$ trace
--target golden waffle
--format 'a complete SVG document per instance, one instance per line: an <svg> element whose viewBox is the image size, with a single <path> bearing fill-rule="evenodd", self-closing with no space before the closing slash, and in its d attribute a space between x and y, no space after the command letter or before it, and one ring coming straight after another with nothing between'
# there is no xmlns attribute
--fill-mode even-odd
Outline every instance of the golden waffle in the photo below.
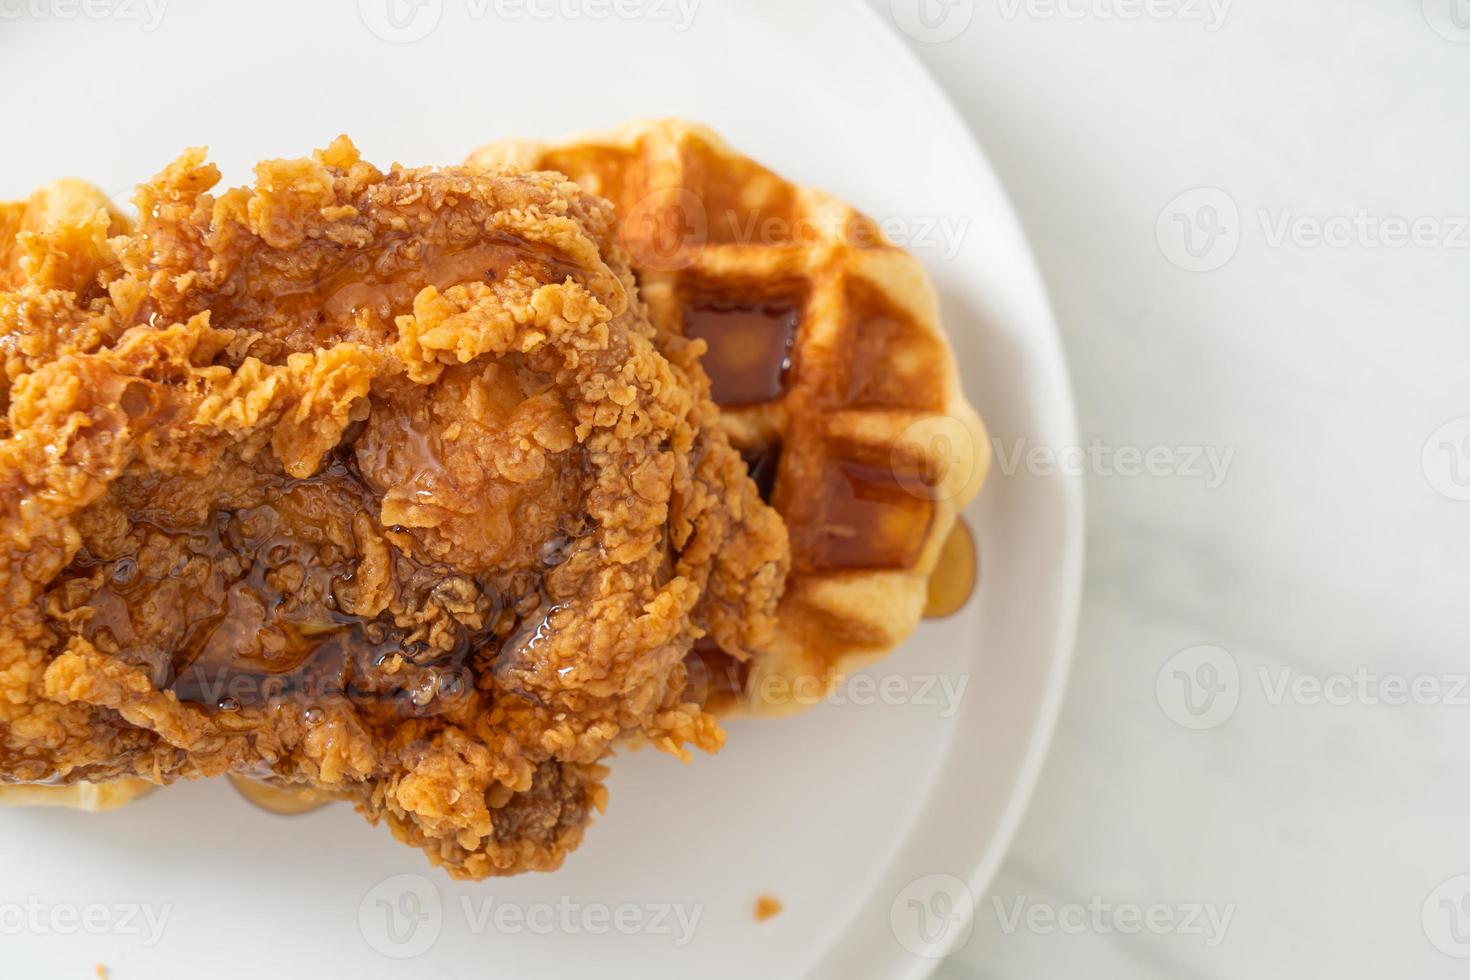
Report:
<svg viewBox="0 0 1470 980"><path fill-rule="evenodd" d="M612 132L551 142L509 141L490 144L470 155L471 166L556 170L615 203L623 223L622 239L657 327L704 341L711 347L704 360L729 435L790 530L793 559L774 649L744 664L716 649L699 649L690 657L691 677L702 678L710 705L732 713L785 714L821 701L846 672L887 653L911 632L924 610L927 581L960 508L978 492L989 466L989 447L980 419L964 397L929 279L917 259L889 243L874 222L828 194L792 184L733 150L709 129L672 120L632 124Z"/></svg>
<svg viewBox="0 0 1470 980"><path fill-rule="evenodd" d="M94 812L99 812L121 807L154 788L152 784L144 780L128 777L97 783L81 782L65 785L45 785L23 784L0 786L0 806L33 806L76 809Z"/></svg>

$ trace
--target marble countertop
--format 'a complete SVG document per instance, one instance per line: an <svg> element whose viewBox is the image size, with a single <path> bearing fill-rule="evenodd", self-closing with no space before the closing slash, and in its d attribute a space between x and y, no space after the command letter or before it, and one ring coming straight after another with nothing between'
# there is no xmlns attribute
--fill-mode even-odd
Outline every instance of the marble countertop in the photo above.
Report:
<svg viewBox="0 0 1470 980"><path fill-rule="evenodd" d="M1106 978L1464 976L1470 948L1470 783L1470 384L1470 133L1463 102L1470 85L1470 4L1457 0L927 0L916 22L915 0L878 0L879 8L908 23L912 46L957 102L1011 193L1045 276L1072 366L1084 441L1101 447L1089 468L1087 580L1073 677L1051 758L1010 859L979 905L973 937L938 970L939 978ZM1113 465L1154 451L1159 467Z"/></svg>

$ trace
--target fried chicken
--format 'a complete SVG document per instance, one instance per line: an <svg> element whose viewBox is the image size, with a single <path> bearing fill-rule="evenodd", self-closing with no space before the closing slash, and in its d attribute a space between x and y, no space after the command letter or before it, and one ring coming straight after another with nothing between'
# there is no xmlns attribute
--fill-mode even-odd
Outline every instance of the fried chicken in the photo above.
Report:
<svg viewBox="0 0 1470 980"><path fill-rule="evenodd" d="M696 345L653 330L615 237L610 206L556 175L371 167L343 137L309 159L261 163L254 188L210 194L220 174L191 150L138 191L139 228L120 236L108 211L21 236L23 281L0 297L0 543L0 781L59 784L140 776L156 783L233 773L337 794L460 878L556 868L605 800L605 756L619 740L638 737L673 753L718 748L724 737L711 717L686 697L685 655L701 636L740 656L768 644L789 558L785 530L718 429Z"/></svg>
<svg viewBox="0 0 1470 980"><path fill-rule="evenodd" d="M26 279L20 263L24 253L19 238L21 234L41 231L52 226L89 217L100 210L106 213L108 234L119 235L131 230L131 224L123 214L116 210L103 192L87 182L73 178L62 178L37 189L27 199L0 203L0 289L14 289Z"/></svg>

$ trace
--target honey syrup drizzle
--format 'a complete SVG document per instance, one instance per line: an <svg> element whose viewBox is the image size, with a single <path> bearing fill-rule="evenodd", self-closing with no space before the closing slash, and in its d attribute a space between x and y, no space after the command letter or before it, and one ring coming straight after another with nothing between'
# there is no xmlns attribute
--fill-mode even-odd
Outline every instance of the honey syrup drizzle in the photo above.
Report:
<svg viewBox="0 0 1470 980"><path fill-rule="evenodd" d="M273 814L291 816L311 812L331 802L330 798L316 789L309 787L281 788L268 783L231 774L229 780L236 791L250 803Z"/></svg>
<svg viewBox="0 0 1470 980"><path fill-rule="evenodd" d="M962 516L956 522L941 548L937 563L928 583L928 595L924 613L924 618L942 618L958 612L968 601L977 586L979 577L977 549L972 531Z"/></svg>
<svg viewBox="0 0 1470 980"><path fill-rule="evenodd" d="M754 301L708 298L698 298L684 312L684 332L687 337L707 340L709 348L702 363L711 380L713 398L719 405L744 405L763 404L779 399L786 390L792 365L792 353L800 319L800 309L796 303L777 298Z"/></svg>

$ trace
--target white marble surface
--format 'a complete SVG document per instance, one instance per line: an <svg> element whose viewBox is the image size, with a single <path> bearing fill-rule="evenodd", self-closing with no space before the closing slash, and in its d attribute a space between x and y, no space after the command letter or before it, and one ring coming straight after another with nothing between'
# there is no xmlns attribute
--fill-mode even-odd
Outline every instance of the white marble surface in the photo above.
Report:
<svg viewBox="0 0 1470 980"><path fill-rule="evenodd" d="M1425 444L1444 422L1470 415L1470 133L1464 101L1470 82L1470 3L1450 0L1236 0L1223 6L1183 0L933 1L931 22L957 38L911 45L956 100L1011 192L1049 286L1074 373L1083 434L1108 450L1195 447L1235 453L1220 485L1188 474L1186 454L1170 456L1184 474L1124 477L1090 466L1087 582L1075 668L1054 751L1011 858L979 908L973 938L938 971L941 978L1445 977L1466 975L1470 916L1455 906L1470 887L1447 879L1470 871L1470 690L1461 689L1470 663L1470 502L1470 453L1453 430ZM1208 223L1196 205L1234 203L1239 220L1217 207L1223 235L1190 272L1170 201L1197 186L1225 192L1187 198L1177 207ZM1181 676L1213 679L1171 656L1201 644L1217 645L1219 700L1198 718L1185 711ZM1161 934L1124 935L1086 905L1156 907ZM1205 915L1185 926L1192 905L1230 918L1222 937ZM1418 222L1418 242L1403 243L1400 220ZM1033 924L1007 925L1020 900ZM1394 677L1418 688L1402 705ZM1047 928L1048 910L1067 919L1067 930Z"/></svg>

